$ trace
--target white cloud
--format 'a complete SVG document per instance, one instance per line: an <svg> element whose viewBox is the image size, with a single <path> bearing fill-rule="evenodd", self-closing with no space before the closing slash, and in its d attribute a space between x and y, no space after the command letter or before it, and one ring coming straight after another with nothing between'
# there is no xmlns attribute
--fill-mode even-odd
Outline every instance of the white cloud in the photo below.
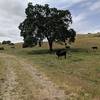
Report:
<svg viewBox="0 0 100 100"><path fill-rule="evenodd" d="M92 12L88 12L83 9L84 10L77 15L75 14L77 10L76 8L74 9L73 10L75 15L71 15L73 16L73 20L74 22L72 26L77 30L75 31L81 32L85 32L90 30L94 31L99 29L100 27L93 28L95 27L91 26L89 20L88 22L88 17L90 13L94 14L94 11L100 11L97 9L100 9L100 1L98 0L97 2L93 3L92 1L84 0L0 0L0 40L6 39L10 39L15 42L16 41L22 41L22 38L20 36L20 30L18 28L19 23L23 21L25 18L25 8L27 7L27 3L29 2L33 2L33 5L38 4L42 4L42 5L47 3L51 6L49 7L56 7L61 9L65 8L63 9L68 9L70 6L70 8L76 4L83 5L83 8L86 7L90 9L91 11Z"/></svg>
<svg viewBox="0 0 100 100"><path fill-rule="evenodd" d="M70 26L73 28L79 33L85 33L85 32L87 29L87 25L89 24L87 20L86 20L89 15L89 13L84 12L86 13L83 12L77 15L72 15L73 17L72 16L73 20L73 24Z"/></svg>
<svg viewBox="0 0 100 100"><path fill-rule="evenodd" d="M81 2L85 2L87 0L27 0L28 2L32 2L34 4L43 4L41 5L46 4L48 4L46 3L50 4L51 7L57 7L62 9L63 8L67 8L73 5Z"/></svg>
<svg viewBox="0 0 100 100"><path fill-rule="evenodd" d="M25 7L25 3L23 0L23 2L20 0L0 0L0 12L5 13L6 11L6 15L9 14L9 17L11 13L12 17L14 15L18 16L23 16L23 11ZM13 15L12 15L12 14L13 14Z"/></svg>
<svg viewBox="0 0 100 100"><path fill-rule="evenodd" d="M90 32L92 33L96 32L95 33L100 31L100 25L94 24L91 20L91 23L89 19L91 14L92 13L88 13L86 12L84 13L80 13L79 15L73 16L73 23L71 27L75 29L78 33L81 33L85 34Z"/></svg>
<svg viewBox="0 0 100 100"><path fill-rule="evenodd" d="M88 7L92 5L92 2L90 1L86 1L79 6L84 7Z"/></svg>
<svg viewBox="0 0 100 100"><path fill-rule="evenodd" d="M93 5L91 5L89 9L93 11L98 10L100 9L100 1L95 2Z"/></svg>
<svg viewBox="0 0 100 100"><path fill-rule="evenodd" d="M5 36L5 39L10 39L14 41L17 41L18 39L21 40L20 35L20 33L18 27L19 23L23 20L25 16L24 12L25 8L25 4L24 0L23 2L20 0L0 0L0 40L3 40Z"/></svg>
<svg viewBox="0 0 100 100"><path fill-rule="evenodd" d="M86 13L82 13L76 16L73 16L73 21L74 23L78 23L86 18L88 14Z"/></svg>
<svg viewBox="0 0 100 100"><path fill-rule="evenodd" d="M81 20L72 24L72 28L74 28L77 32L78 33L84 34L89 33L93 33L100 32L100 25L91 24L88 20L84 19L82 20Z"/></svg>

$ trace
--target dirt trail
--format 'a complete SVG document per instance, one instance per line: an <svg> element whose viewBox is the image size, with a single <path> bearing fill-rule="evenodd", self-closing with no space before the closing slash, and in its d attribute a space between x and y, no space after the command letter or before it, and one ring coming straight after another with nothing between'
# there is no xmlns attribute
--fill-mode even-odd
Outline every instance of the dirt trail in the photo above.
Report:
<svg viewBox="0 0 100 100"><path fill-rule="evenodd" d="M18 100L18 98L17 91L14 91L15 88L18 83L16 80L17 79L16 72L15 74L14 70L12 66L12 62L6 58L2 58L0 54L0 58L4 60L3 64L4 62L4 66L6 66L5 69L4 76L5 74L5 79L2 79L5 81L1 83L1 91L0 91L2 95L1 94L1 98L0 100L4 99L2 100ZM16 93L16 97L15 95Z"/></svg>
<svg viewBox="0 0 100 100"><path fill-rule="evenodd" d="M6 78L4 83L2 83L2 87L1 90L2 96L0 96L4 99L2 100L67 100L67 98L65 94L64 95L64 91L59 89L58 86L48 79L45 74L41 72L30 64L24 59L21 59L15 56L8 55L6 54L1 54L0 52L0 59L1 57L4 61L4 66L6 66L6 72L5 70L6 76ZM36 85L37 83L39 87L37 87L38 92L39 93L34 95L35 99L32 96L30 99L28 98L22 98L20 99L20 93L21 95L23 91L20 88L19 92L17 89L16 91L16 87L21 86L17 84L21 83L19 81L20 77L17 75L19 74L16 70L16 65L17 65L19 69L19 73L20 71L22 74L21 70L26 73L25 74L26 76L30 76L31 80L29 80L25 79L25 83L24 83L32 93L33 95L34 90L34 86L32 86L32 84L34 85L34 81ZM2 97L8 97L5 99ZM12 94L16 94L16 96L14 95ZM23 87L18 87L21 88ZM24 75L23 73L22 75ZM24 86L23 88L25 88Z"/></svg>

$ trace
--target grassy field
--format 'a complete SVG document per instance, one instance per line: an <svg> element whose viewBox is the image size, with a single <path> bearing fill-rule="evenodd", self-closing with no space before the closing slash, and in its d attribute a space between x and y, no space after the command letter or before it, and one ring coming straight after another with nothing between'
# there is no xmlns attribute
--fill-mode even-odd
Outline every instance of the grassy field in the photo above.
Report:
<svg viewBox="0 0 100 100"><path fill-rule="evenodd" d="M69 99L67 100L100 100L100 37L95 37L91 35L79 35L76 37L76 41L71 47L71 57L67 56L67 57L65 60L63 57L59 59L58 60L56 56L54 53L50 54L48 50L48 46L45 42L41 48L37 46L38 47L28 48L21 48L21 44L16 44L16 49L12 48L10 47L12 46L4 45L0 45L5 48L5 50L1 50L0 53L2 53L16 56L17 57L20 59L24 59L28 61L27 62L31 64L37 69L45 74L51 81L59 86L59 89L64 90L65 94L67 95ZM4 69L2 60L0 58L0 77L4 77L3 76ZM57 45L59 44L54 44L54 49L57 48L62 48L65 46ZM98 46L98 50L92 50L91 47L94 46ZM29 78L28 80L30 80ZM30 100L32 100L31 98Z"/></svg>

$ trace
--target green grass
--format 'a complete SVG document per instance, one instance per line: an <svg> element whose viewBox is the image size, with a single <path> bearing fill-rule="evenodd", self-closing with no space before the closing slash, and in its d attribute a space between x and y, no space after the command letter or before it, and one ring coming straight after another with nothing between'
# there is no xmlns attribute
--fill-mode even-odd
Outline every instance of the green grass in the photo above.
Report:
<svg viewBox="0 0 100 100"><path fill-rule="evenodd" d="M91 50L91 47L95 45L99 47L100 45L99 37L90 37L84 36L82 37L77 37L77 39L76 43L72 45L73 49L72 50L72 55L71 57L67 57L67 59L62 58L58 60L58 59L54 53L52 54L49 53L48 49L46 44L44 44L42 48L38 47L39 46L32 48L26 48L24 49L17 45L16 46L17 49L12 49L8 46L6 44L4 51L0 51L0 52L18 56L18 57L26 59L32 64L36 66L33 67L37 67L40 71L42 71L54 82L59 85L59 88L64 89L67 96L68 95L75 94L73 95L72 96L72 100L99 100L100 98L100 49L99 49L96 51ZM54 44L56 49L57 48L63 47L65 46L62 46Z"/></svg>

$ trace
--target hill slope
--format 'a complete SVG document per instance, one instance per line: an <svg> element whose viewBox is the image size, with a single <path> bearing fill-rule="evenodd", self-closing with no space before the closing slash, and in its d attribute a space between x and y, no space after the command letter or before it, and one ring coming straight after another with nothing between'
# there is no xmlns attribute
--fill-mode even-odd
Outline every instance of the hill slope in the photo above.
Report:
<svg viewBox="0 0 100 100"><path fill-rule="evenodd" d="M36 69L30 64L26 62L26 59L24 62L24 59L18 60L20 59L15 56L8 55L6 54L1 54L0 52L0 59L2 59L2 66L3 72L0 73L3 75L3 79L2 77L1 80L1 86L0 91L2 95L0 95L1 96L0 98L5 98L5 100L21 100L19 99L27 100L25 99L29 100L33 100L33 97L36 100L46 100L44 99L56 100L57 97L60 100L65 100L66 96L64 93L64 91L59 89L56 85L49 80L44 74L40 72ZM4 75L2 74L6 74Z"/></svg>
<svg viewBox="0 0 100 100"><path fill-rule="evenodd" d="M21 44L17 44L15 45L15 49L8 45L0 45L6 49L0 51L0 83L2 84L0 89L1 93L0 92L1 98L8 95L11 97L13 93L14 94L18 96L14 100L21 98L21 100L27 100L26 98L26 97L30 98L28 100L33 100L33 98L35 98L34 100L43 100L41 99L48 100L52 100L51 97L55 100L61 100L65 98L69 100L100 100L100 37L92 35L79 35L76 37L76 41L71 47L71 54L70 58L67 54L67 59L64 59L63 57L58 60L57 56L53 53L49 53L47 43L44 43L41 48L37 46L32 48L21 48ZM64 45L59 45L55 43L54 44L54 48L64 48ZM97 50L93 50L91 47L93 46L97 46L98 48ZM11 79L8 78L11 77Z"/></svg>

